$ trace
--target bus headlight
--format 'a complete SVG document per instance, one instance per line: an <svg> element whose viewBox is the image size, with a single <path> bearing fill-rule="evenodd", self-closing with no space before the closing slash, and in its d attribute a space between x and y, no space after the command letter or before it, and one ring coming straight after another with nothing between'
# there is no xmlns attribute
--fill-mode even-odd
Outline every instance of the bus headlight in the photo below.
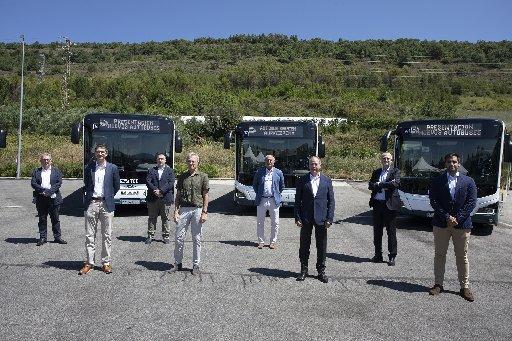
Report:
<svg viewBox="0 0 512 341"><path fill-rule="evenodd" d="M235 189L235 197L239 199L244 199L246 198L245 194L237 189Z"/></svg>
<svg viewBox="0 0 512 341"><path fill-rule="evenodd" d="M485 214L493 214L495 213L495 209L491 207L485 207L478 209L476 213Z"/></svg>

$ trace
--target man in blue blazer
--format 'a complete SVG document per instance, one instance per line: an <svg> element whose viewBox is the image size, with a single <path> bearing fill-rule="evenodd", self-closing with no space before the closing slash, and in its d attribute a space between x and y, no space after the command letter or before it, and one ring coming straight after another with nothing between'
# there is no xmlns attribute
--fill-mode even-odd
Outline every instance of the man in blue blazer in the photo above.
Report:
<svg viewBox="0 0 512 341"><path fill-rule="evenodd" d="M107 162L108 148L103 144L98 144L95 148L95 160L88 164L84 171L84 203L85 209L86 251L87 259L78 275L85 275L94 267L96 246L95 239L99 223L101 227L102 241L102 246L101 259L103 272L108 274L112 273L111 260L112 226L115 207L114 197L120 187L120 178L118 169L116 165Z"/></svg>
<svg viewBox="0 0 512 341"><path fill-rule="evenodd" d="M374 170L370 179L368 188L372 191L369 203L369 206L373 208L373 232L374 254L371 262L378 263L383 262L382 249L382 244L383 230L385 225L388 239L389 265L394 266L397 253L396 220L397 212L400 208L400 202L399 195L397 191L400 181L400 173L399 169L392 167L392 155L387 152L381 154L380 160L382 167Z"/></svg>
<svg viewBox="0 0 512 341"><path fill-rule="evenodd" d="M39 219L38 225L39 231L39 238L37 247L47 243L47 217L49 214L52 225L52 229L55 242L59 244L67 244L67 242L61 238L61 230L59 216L60 206L63 202L60 190L62 183L62 174L58 168L52 165L52 156L48 153L43 153L40 157L41 166L33 171L31 182L33 190L33 195Z"/></svg>
<svg viewBox="0 0 512 341"><path fill-rule="evenodd" d="M435 212L432 220L435 250L434 268L435 284L429 291L429 295L437 295L443 291L443 286L445 270L446 255L450 239L452 239L454 247L461 296L470 302L474 301L474 296L469 287L469 264L467 255L470 232L472 227L471 214L476 207L477 197L477 189L473 179L458 172L460 159L456 152L445 155L446 172L432 180L429 193L430 203Z"/></svg>
<svg viewBox="0 0 512 341"><path fill-rule="evenodd" d="M321 160L315 156L311 156L309 162L310 173L303 176L299 179L296 186L295 203L295 219L297 226L301 228L300 233L300 244L299 255L301 266L301 272L297 279L299 281L303 281L306 277L308 273L308 263L310 251L311 237L312 231L314 226L317 252L317 261L316 266L318 273L318 279L326 284L329 280L325 274L326 247L327 245L327 229L332 225L334 214L335 202L332 183L331 179L320 173L321 167Z"/></svg>
<svg viewBox="0 0 512 341"><path fill-rule="evenodd" d="M174 202L174 192L175 176L173 171L166 163L166 157L162 152L156 155L156 166L150 169L147 176L146 183L148 189L146 199L148 211L148 236L146 240L146 244L151 244L153 238L156 230L157 218L160 214L162 222L162 234L164 244L170 244L170 228L169 223L172 218L172 205Z"/></svg>
<svg viewBox="0 0 512 341"><path fill-rule="evenodd" d="M264 234L264 223L267 211L269 211L271 222L271 231L269 249L275 249L279 226L279 210L281 203L281 193L284 188L284 177L282 171L274 167L275 159L273 155L267 155L265 158L265 167L260 167L255 173L253 181L253 188L256 194L255 203L257 207L257 228L258 248L263 249L265 239Z"/></svg>

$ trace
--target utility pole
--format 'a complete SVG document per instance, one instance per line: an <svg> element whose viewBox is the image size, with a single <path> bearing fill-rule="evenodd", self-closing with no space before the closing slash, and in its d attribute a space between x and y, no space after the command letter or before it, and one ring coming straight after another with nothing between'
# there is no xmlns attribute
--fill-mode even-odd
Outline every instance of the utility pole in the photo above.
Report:
<svg viewBox="0 0 512 341"><path fill-rule="evenodd" d="M20 103L19 125L18 134L18 146L17 163L17 167L16 178L19 179L21 174L21 159L22 137L22 122L23 108L24 86L24 48L25 46L24 35L21 35L22 51L21 74L21 80Z"/></svg>
<svg viewBox="0 0 512 341"><path fill-rule="evenodd" d="M65 72L63 76L63 96L62 107L64 108L68 106L68 98L69 94L68 85L70 74L71 55L72 55L71 51L71 47L72 43L69 37L61 36L62 39L64 39L64 45L61 47L64 51L64 55L62 59L66 64L66 68Z"/></svg>

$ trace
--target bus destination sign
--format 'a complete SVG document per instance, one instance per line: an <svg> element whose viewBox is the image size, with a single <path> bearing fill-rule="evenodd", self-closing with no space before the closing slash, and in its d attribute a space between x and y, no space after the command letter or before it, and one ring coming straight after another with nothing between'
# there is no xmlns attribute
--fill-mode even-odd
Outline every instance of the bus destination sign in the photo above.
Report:
<svg viewBox="0 0 512 341"><path fill-rule="evenodd" d="M103 130L126 131L141 131L160 132L160 122L157 120L131 119L107 118L100 118L99 122L99 126L95 123L92 128Z"/></svg>
<svg viewBox="0 0 512 341"><path fill-rule="evenodd" d="M257 126L251 126L246 130L244 130L244 136L253 137L296 137L300 138L303 137L303 126L286 126L264 125L259 125Z"/></svg>
<svg viewBox="0 0 512 341"><path fill-rule="evenodd" d="M405 129L404 135L407 135L411 137L482 137L482 123L472 123L470 124L417 124L410 126L406 131Z"/></svg>

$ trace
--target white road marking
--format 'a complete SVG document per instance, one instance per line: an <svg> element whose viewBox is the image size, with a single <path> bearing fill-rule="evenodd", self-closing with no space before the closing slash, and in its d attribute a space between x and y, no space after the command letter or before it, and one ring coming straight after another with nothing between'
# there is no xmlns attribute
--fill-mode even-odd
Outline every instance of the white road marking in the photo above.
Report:
<svg viewBox="0 0 512 341"><path fill-rule="evenodd" d="M10 205L6 206L3 207L7 208L21 208L24 206L13 205Z"/></svg>
<svg viewBox="0 0 512 341"><path fill-rule="evenodd" d="M503 222L498 223L506 226L511 227L512 227L512 224L505 223Z"/></svg>

